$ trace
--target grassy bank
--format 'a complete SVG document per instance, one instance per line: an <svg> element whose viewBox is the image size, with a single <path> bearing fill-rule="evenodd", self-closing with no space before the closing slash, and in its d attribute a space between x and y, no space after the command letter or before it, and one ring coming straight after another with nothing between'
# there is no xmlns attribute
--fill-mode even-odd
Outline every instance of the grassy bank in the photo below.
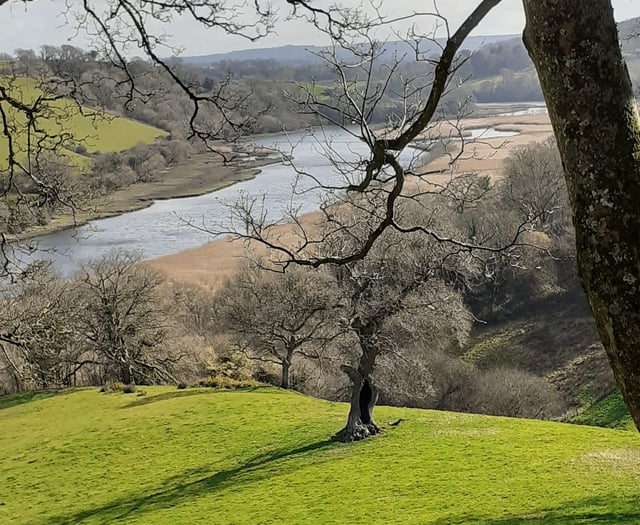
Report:
<svg viewBox="0 0 640 525"><path fill-rule="evenodd" d="M90 221L139 210L151 205L156 200L198 196L213 192L236 183L254 178L260 171L259 167L275 161L266 158L254 161L251 165L239 168L223 164L219 156L212 154L197 154L178 164L165 168L153 182L137 183L115 191L106 198L88 204L77 210L75 219L70 215L61 215L53 218L46 225L31 228L19 237L24 239L43 235L79 226Z"/></svg>
<svg viewBox="0 0 640 525"><path fill-rule="evenodd" d="M378 438L348 446L330 443L327 439L342 424L348 407L270 388L238 392L145 388L147 395L101 394L96 389L0 400L0 523L60 524L93 523L162 524L191 523L370 523L447 523L637 523L640 519L637 479L640 474L640 440L635 432L535 421L380 407L376 416L381 423L400 417L407 419Z"/></svg>
<svg viewBox="0 0 640 525"><path fill-rule="evenodd" d="M65 144L81 144L87 153L124 151L140 143L149 144L159 137L169 135L165 131L133 120L100 113L88 108L80 106L68 99L58 99L44 103L35 124L37 128L36 139L44 139L45 146L51 146L55 139L50 140L46 137L66 137ZM0 85L7 89L10 96L31 107L39 97L52 97L51 93L44 94L32 78L12 78L0 76ZM12 138L19 158L26 152L27 131L27 120L23 112L16 111L5 102L0 102L11 126L16 129ZM4 135L0 135L0 171L7 168L8 141ZM72 163L80 165L89 162L87 158L69 149L63 149L62 153L69 157Z"/></svg>

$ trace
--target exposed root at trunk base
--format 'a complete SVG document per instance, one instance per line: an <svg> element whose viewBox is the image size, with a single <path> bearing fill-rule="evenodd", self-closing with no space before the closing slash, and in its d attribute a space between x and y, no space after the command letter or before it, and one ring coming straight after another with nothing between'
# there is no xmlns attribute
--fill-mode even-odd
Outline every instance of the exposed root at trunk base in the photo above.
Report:
<svg viewBox="0 0 640 525"><path fill-rule="evenodd" d="M366 439L382 432L382 429L372 422L367 424L362 423L358 423L354 425L347 425L332 437L333 441L344 443L349 443Z"/></svg>

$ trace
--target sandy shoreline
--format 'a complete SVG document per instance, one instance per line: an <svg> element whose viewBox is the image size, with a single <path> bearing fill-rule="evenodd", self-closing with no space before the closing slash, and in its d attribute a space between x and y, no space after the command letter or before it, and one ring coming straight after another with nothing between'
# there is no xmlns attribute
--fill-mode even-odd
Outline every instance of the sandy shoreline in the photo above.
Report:
<svg viewBox="0 0 640 525"><path fill-rule="evenodd" d="M518 131L518 135L506 138L479 140L463 151L454 168L450 169L448 164L450 159L447 155L439 157L423 168L424 171L445 170L441 175L428 176L428 181L441 182L456 174L472 172L481 173L494 178L500 177L504 160L513 149L534 142L540 142L552 136L552 128L547 114L520 116L502 116L468 119L463 122L465 129L484 127L501 130ZM169 280L197 284L211 290L218 288L222 282L236 270L243 259L247 257L247 251L243 242L236 240L221 239L184 251L150 260L148 264L162 272ZM312 221L320 214L312 213L304 216L303 221ZM454 156L460 152L449 151Z"/></svg>

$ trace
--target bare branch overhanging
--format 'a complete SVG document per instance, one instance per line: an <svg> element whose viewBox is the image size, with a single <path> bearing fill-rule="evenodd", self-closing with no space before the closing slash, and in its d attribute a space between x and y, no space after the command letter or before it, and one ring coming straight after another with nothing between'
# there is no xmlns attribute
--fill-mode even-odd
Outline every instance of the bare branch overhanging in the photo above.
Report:
<svg viewBox="0 0 640 525"><path fill-rule="evenodd" d="M325 185L311 174L298 171L299 175L314 181L316 185L333 195L342 190L352 194L365 195L369 193L386 194L386 198L370 211L378 220L361 244L352 254L333 257L317 255L309 249L322 244L322 240L312 240L295 215L295 210L286 213L286 219L292 221L301 240L296 247L285 246L279 239L268 238L273 231L264 221L265 210L254 216L255 202L246 208L241 205L233 210L243 228L216 233L230 233L240 238L255 240L284 258L278 262L285 267L291 263L316 267L325 264L347 264L365 257L380 236L389 228L399 231L421 231L436 240L467 250L501 251L507 247L488 247L442 235L423 226L408 228L401 226L395 219L397 212L396 205L403 196L406 178L411 172L398 160L398 154L420 135L432 123L452 75L460 66L456 61L456 55L465 39L484 17L498 4L500 0L484 0L479 5L454 34L449 37L435 66L428 98L421 109L408 120L405 128L401 129L395 137L389 138L388 133L379 138L370 128L366 115L366 105L371 69L364 68L366 86L361 94L361 102L352 96L351 85L345 73L346 69L353 66L340 66L335 50L328 52L327 61L335 66L347 106L353 108L355 121L360 125L360 135L355 135L367 145L370 151L370 159L361 161L363 175L361 181L343 186ZM347 34L350 30L360 37L367 23L366 18L358 23L357 18L338 18L335 12L322 10L310 6L305 2L295 2L296 6L306 9L314 15L313 21L345 48L356 56L356 67L373 63L376 52L374 43L369 39L369 56L360 59L357 46L348 44ZM355 171L362 169L354 164L341 169L334 150L329 162L344 174L348 168ZM311 96L311 103L318 107L333 109L338 108ZM518 242L518 236L524 229L521 224L508 246ZM335 202L322 208L327 220L331 220L331 214L326 212ZM324 16L328 25L322 26L315 17ZM353 132L330 118L330 122L342 127L349 133ZM335 232L344 231L347 227L340 224ZM339 39L335 34L335 26L340 28ZM357 209L358 205L349 200L350 205ZM460 140L464 147L464 138L460 132Z"/></svg>
<svg viewBox="0 0 640 525"><path fill-rule="evenodd" d="M231 34L237 34L251 40L259 39L273 29L274 12L268 4L262 5L257 1L252 3L257 17L254 22L243 24L232 17L224 4L211 5L207 2L182 0L174 2L165 2L157 0L114 0L109 3L109 10L99 14L88 0L84 0L82 6L84 14L75 20L79 25L94 24L112 62L121 69L129 86L129 99L139 97L143 99L149 94L137 88L135 75L129 70L125 49L131 46L137 46L174 81L191 101L194 108L190 120L191 133L206 142L218 135L222 128L212 130L201 127L198 118L200 105L205 103L213 105L219 112L225 125L239 134L250 124L250 118L238 120L228 109L243 103L246 99L228 98L224 82L214 96L199 95L157 51L164 41L149 32L145 22L147 16L166 21L175 14L188 16L207 27L217 27ZM371 159L366 162L365 176L360 183L348 186L346 190L363 193L370 189L374 182L381 182L385 167L390 167L393 173L385 177L387 182L393 181L393 187L389 192L381 222L371 233L360 251L354 255L353 260L365 256L375 241L385 229L393 225L394 206L402 191L407 171L396 161L394 153L401 151L425 129L433 119L452 72L456 69L455 56L465 38L490 10L498 4L500 0L483 0L454 34L448 38L435 68L433 81L428 99L420 112L409 114L406 122L410 125L394 138L377 138L366 124L369 115L364 104L369 96L375 101L388 86L382 86L380 91L369 91L368 85L361 100L349 100L351 106L359 109L360 121L371 148ZM366 34L365 29L389 24L410 17L384 18L378 11L373 18L363 19L360 10L320 9L303 0L286 0L294 9L294 15L302 11L311 14L311 21L339 43L344 41L349 31ZM317 259L311 262L315 266L329 261ZM301 258L292 252L293 260ZM442 18L438 12L433 15Z"/></svg>

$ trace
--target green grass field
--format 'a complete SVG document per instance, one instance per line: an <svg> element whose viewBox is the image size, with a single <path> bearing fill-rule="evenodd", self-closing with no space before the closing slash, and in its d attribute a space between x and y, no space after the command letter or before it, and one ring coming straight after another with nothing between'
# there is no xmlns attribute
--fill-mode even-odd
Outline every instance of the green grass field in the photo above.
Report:
<svg viewBox="0 0 640 525"><path fill-rule="evenodd" d="M451 524L470 523L515 524L640 523L640 438L635 432L565 424L418 410L380 407L375 411L380 424L402 416L406 421L371 440L350 445L333 444L327 439L343 422L348 407L270 388L231 392L200 389L145 388L147 395L101 394L96 389L0 399L0 523L51 524L105 523L150 524L308 524Z"/></svg>
<svg viewBox="0 0 640 525"><path fill-rule="evenodd" d="M132 120L105 115L99 115L87 108L80 108L69 100L62 99L46 103L45 115L38 120L38 128L43 130L43 135L60 135L65 132L72 136L72 140L82 144L88 153L120 151L129 149L139 143L150 143L160 136L168 135L164 131ZM31 78L13 79L7 86L12 96L27 104L33 104L37 97L43 94ZM13 134L17 137L16 146L23 153L26 149L27 140L24 115L9 108L7 102L0 102L12 121L11 123L16 129ZM7 163L8 143L4 134L0 134L0 170L6 169ZM82 164L82 157L67 149L64 153L76 164ZM0 85L9 81L0 77Z"/></svg>
<svg viewBox="0 0 640 525"><path fill-rule="evenodd" d="M634 430L635 427L630 415L620 393L616 391L605 398L594 404L573 419L574 423L626 430Z"/></svg>

